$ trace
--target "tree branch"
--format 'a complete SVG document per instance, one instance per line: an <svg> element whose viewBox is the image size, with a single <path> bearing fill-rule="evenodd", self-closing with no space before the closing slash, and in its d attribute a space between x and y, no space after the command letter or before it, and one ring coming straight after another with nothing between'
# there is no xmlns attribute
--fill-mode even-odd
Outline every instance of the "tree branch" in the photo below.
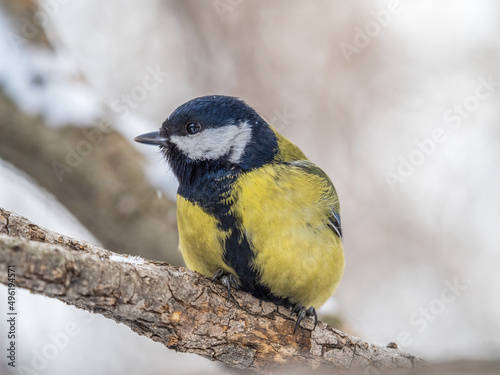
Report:
<svg viewBox="0 0 500 375"><path fill-rule="evenodd" d="M365 369L370 366L379 370L402 369L409 373L426 366L424 361L397 350L373 345L334 329L322 322L312 331L312 321L306 320L296 335L292 334L296 318L285 308L261 301L244 292L235 292L235 301L227 302L225 288L194 272L164 263L127 257L41 228L16 214L0 208L0 282L7 284L7 265L15 265L16 285L36 293L55 298L80 308L100 314L127 325L133 330L178 351L193 353L240 368L251 368L267 373L275 373L291 366L295 369L323 369L331 374L334 369Z"/></svg>

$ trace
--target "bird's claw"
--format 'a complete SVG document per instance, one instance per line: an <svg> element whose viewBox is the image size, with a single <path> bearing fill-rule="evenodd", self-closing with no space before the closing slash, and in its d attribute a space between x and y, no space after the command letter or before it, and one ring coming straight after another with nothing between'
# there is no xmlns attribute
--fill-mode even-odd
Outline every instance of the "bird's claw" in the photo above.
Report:
<svg viewBox="0 0 500 375"><path fill-rule="evenodd" d="M296 303L292 309L292 313L297 313L297 320L294 329L293 333L295 334L296 330L300 326L300 322L307 316L314 316L314 324L313 331L316 327L318 322L318 319L316 311L314 307L310 307L306 309L302 304Z"/></svg>
<svg viewBox="0 0 500 375"><path fill-rule="evenodd" d="M234 298L231 293L231 287L232 285L235 290L238 290L238 284L236 278L231 274L224 274L224 272L222 269L218 269L214 275L211 281L220 280L221 284L227 288L228 292L228 296L227 300L229 301L232 296Z"/></svg>
<svg viewBox="0 0 500 375"><path fill-rule="evenodd" d="M212 278L212 282L213 281L217 280L221 278L221 275L222 277L224 273L222 269L218 269Z"/></svg>

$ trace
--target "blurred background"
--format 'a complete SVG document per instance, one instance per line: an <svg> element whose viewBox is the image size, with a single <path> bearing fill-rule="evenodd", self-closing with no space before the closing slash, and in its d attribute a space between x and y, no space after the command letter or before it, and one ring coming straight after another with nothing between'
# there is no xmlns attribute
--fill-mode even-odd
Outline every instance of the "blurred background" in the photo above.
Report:
<svg viewBox="0 0 500 375"><path fill-rule="evenodd" d="M333 298L320 310L322 318L367 341L384 345L394 340L404 350L435 363L462 361L485 364L500 360L500 256L497 227L500 223L500 3L493 0L391 1L256 1L240 0L190 1L0 0L0 206L24 216L42 226L113 250L182 265L177 249L175 200L176 182L156 149L132 143L133 136L155 130L174 108L193 97L211 94L239 96L253 107L280 132L296 144L332 178L340 197L347 266L344 278ZM193 355L176 353L132 332L126 327L47 298L18 291L19 326L18 365L29 374L158 374L233 373L231 369ZM55 337L74 322L78 333L55 352L48 350ZM4 323L0 327L2 353L7 343ZM13 373L1 356L0 372ZM0 301L6 301L6 287L0 286Z"/></svg>

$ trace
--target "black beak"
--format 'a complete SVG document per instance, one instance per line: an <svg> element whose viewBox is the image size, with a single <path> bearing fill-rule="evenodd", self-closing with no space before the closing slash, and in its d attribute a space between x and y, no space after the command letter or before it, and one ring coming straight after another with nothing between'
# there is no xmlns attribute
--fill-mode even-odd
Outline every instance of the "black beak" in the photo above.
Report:
<svg viewBox="0 0 500 375"><path fill-rule="evenodd" d="M168 139L160 135L159 132L150 132L152 133L148 133L140 135L134 138L135 141L141 143L152 145L165 145L165 143Z"/></svg>

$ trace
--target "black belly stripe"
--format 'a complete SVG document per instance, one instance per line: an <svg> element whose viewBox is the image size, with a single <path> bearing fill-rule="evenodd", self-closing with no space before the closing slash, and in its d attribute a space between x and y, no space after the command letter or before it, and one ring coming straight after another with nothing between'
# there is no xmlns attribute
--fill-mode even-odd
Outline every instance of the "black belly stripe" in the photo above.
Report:
<svg viewBox="0 0 500 375"><path fill-rule="evenodd" d="M219 229L231 233L223 245L225 250L223 261L234 269L240 281L240 288L265 301L271 301L277 304L289 306L291 305L287 298L278 297L272 294L269 288L259 283L259 276L257 271L250 266L254 258L254 254L242 228L241 219L236 217L230 210L232 205L226 203L224 198L228 198L231 194L232 186L241 172L220 168L213 170L205 170L203 174L199 174L191 180L189 185L179 185L178 194L190 201L200 206L203 210L217 219Z"/></svg>
<svg viewBox="0 0 500 375"><path fill-rule="evenodd" d="M232 267L238 275L241 285L241 289L250 293L257 298L267 301L271 301L279 305L292 306L287 298L278 297L273 294L270 289L259 282L258 272L250 266L254 258L254 254L246 237L240 229L233 229L232 233L225 243L225 254L224 261ZM232 228L238 228L237 221L233 216L235 226Z"/></svg>

